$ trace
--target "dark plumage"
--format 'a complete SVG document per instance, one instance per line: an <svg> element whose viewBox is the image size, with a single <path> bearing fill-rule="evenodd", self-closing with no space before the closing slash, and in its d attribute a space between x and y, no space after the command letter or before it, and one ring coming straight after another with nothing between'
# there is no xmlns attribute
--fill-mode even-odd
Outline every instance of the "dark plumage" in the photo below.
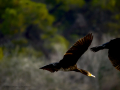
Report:
<svg viewBox="0 0 120 90"><path fill-rule="evenodd" d="M120 52L119 54L120 50L120 38L115 38L117 39L113 39L108 42L104 44L99 46L93 47L90 49L94 52L96 52L103 49L108 49L108 55L109 59L114 67L118 70L120 71Z"/></svg>
<svg viewBox="0 0 120 90"><path fill-rule="evenodd" d="M83 73L85 75L95 77L94 75L93 75L89 72L85 70L77 68L77 65L76 64L78 60L84 53L88 48L90 45L92 41L93 37L91 33L87 35L86 36L80 39L67 51L63 57L63 59L58 62L53 63L42 67L39 69L42 69L47 70L51 72L55 72L56 70L56 72L60 70L65 71L74 71Z"/></svg>

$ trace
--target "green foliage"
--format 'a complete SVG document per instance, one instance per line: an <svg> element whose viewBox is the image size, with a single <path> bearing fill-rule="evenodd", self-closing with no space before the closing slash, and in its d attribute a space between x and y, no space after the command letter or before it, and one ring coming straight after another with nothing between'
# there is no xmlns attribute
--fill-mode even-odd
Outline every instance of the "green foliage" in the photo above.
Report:
<svg viewBox="0 0 120 90"><path fill-rule="evenodd" d="M4 20L0 26L0 31L1 29L2 33L7 34L14 35L12 34L20 33L24 32L26 28L29 24L38 24L39 26L42 30L46 30L49 26L50 28L54 20L54 17L48 13L48 11L45 4L41 3L31 2L33 1L27 0L20 0L17 2L17 6L13 7L9 7L9 6L13 6L16 3L15 0L11 0L8 6L6 5L8 4L4 3L6 2L6 0L2 0L1 3L2 3L6 4L4 7L5 8L4 11L1 11L2 15L1 16L3 17L0 17Z"/></svg>
<svg viewBox="0 0 120 90"><path fill-rule="evenodd" d="M12 37L15 36L20 36L25 33L27 27L31 25L31 24L33 25L37 25L38 27L39 28L35 28L32 30L36 29L39 30L40 34L42 33L43 34L39 37L43 40L47 39L48 38L55 33L57 29L52 26L52 25L54 21L55 20L53 15L49 14L48 10L46 6L46 4L41 3L37 3L30 0L9 0L11 1L5 0L1 0L0 3L0 20L2 20L2 23L0 25L0 31L9 38L13 38L12 40L12 42L15 46L15 48L18 44L21 47L26 46L28 43L28 41L22 38L17 39Z"/></svg>
<svg viewBox="0 0 120 90"><path fill-rule="evenodd" d="M55 0L49 1L51 0L46 0L46 2L53 5L54 6L60 3L62 3L62 6L60 7L64 7L60 9L67 10L74 8L70 6L78 7L82 7L85 3L85 1L83 0Z"/></svg>
<svg viewBox="0 0 120 90"><path fill-rule="evenodd" d="M91 4L92 2L92 5L96 6L100 6L101 8L106 9L113 10L114 5L115 7L116 1L117 0L92 0Z"/></svg>
<svg viewBox="0 0 120 90"><path fill-rule="evenodd" d="M66 44L68 47L68 42L67 41L64 37L59 35L55 35L54 37L56 37L50 40L54 42Z"/></svg>
<svg viewBox="0 0 120 90"><path fill-rule="evenodd" d="M27 0L28 1L21 0L20 3L20 5L24 14L25 16L26 14L26 18L25 18L27 22L26 23L29 21L29 23L34 22L32 23L39 24L40 28L44 29L45 25L48 26L46 25L51 25L53 23L54 19L54 17L49 14L45 4L32 2L33 1Z"/></svg>
<svg viewBox="0 0 120 90"><path fill-rule="evenodd" d="M58 3L62 2L63 4L63 6L61 6L61 10L62 9L67 11L76 7L82 7L85 3L85 1L83 0L59 0L55 1Z"/></svg>
<svg viewBox="0 0 120 90"><path fill-rule="evenodd" d="M110 30L113 35L114 32L114 35L118 34L120 28L119 23L120 25L120 13L119 15L120 8L120 4L119 6L120 1L118 0L91 0L89 4L84 0L41 0L42 1L36 0L0 0L0 32L1 32L8 37L18 36L23 34L28 26L33 25L35 25L39 27L32 30L36 29L39 30L40 34L38 37L44 42L42 42L42 46L45 46L46 48L50 48L54 47L53 43L54 44L58 43L66 47L69 45L67 40L61 35L65 32L65 35L68 31L69 33L69 27L75 22L77 14L81 13L82 15L82 9L83 7L83 11L85 18L87 15L85 11L84 13L84 10L89 10L89 7L92 12L96 7L101 10L105 11L106 10L110 11L112 14L109 21L107 22L105 22L105 27L109 28L109 32ZM15 37L12 41L13 44L17 46L17 45L21 47L26 46L30 42L22 38L16 39ZM76 33L74 34L70 34L69 36L74 39L76 39L79 37ZM54 23L56 24L57 21L57 24L61 24L57 27L54 27L53 24ZM94 21L93 19L91 20L95 25L97 22L96 18L94 23L93 21ZM80 32L79 28L76 29L76 31L79 30L78 32ZM34 2L34 1L38 1L39 2ZM85 6L89 5L88 7ZM88 17L90 16L89 14ZM50 44L49 46L47 45Z"/></svg>
<svg viewBox="0 0 120 90"><path fill-rule="evenodd" d="M52 51L55 51L56 48L59 49L61 48L61 51L59 52L63 53L68 49L69 43L63 36L59 35L54 35L53 37L47 38L45 44L44 42L44 46Z"/></svg>
<svg viewBox="0 0 120 90"><path fill-rule="evenodd" d="M0 48L0 60L2 60L2 59L4 55L3 56L3 51L1 47Z"/></svg>
<svg viewBox="0 0 120 90"><path fill-rule="evenodd" d="M83 0L55 0L49 1L51 0L45 0L45 1L48 5L50 13L52 13L52 16L53 14L56 20L57 21L61 20L61 19L61 18L67 14L69 11L78 9L79 8L80 8L85 5L85 1ZM74 13L75 12L71 13L69 15L68 14L66 18L65 16L63 20L62 18L63 21L64 20L66 21L61 23L64 23L60 26L63 27L64 26L65 27L68 25L66 24L71 25L72 22L73 24L73 19L75 18Z"/></svg>
<svg viewBox="0 0 120 90"><path fill-rule="evenodd" d="M100 7L101 10L105 11L109 11L110 13L108 14L112 13L111 14L110 16L109 14L109 20L105 23L105 27L110 30L106 31L112 35L117 36L119 36L120 30L119 31L120 27L120 24L119 26L120 22L120 13L119 15L120 9L120 0L92 0L91 5L93 5L95 7Z"/></svg>
<svg viewBox="0 0 120 90"><path fill-rule="evenodd" d="M40 52L33 49L35 48L29 47L23 47L20 49L19 50L18 54L21 54L25 56L29 56L33 55L35 57L41 57L42 56L42 52Z"/></svg>
<svg viewBox="0 0 120 90"><path fill-rule="evenodd" d="M64 37L59 35L55 35L54 37L56 37L49 40L52 42L51 45L54 46L54 44L58 43L58 44L62 45L64 49L68 48L69 43Z"/></svg>

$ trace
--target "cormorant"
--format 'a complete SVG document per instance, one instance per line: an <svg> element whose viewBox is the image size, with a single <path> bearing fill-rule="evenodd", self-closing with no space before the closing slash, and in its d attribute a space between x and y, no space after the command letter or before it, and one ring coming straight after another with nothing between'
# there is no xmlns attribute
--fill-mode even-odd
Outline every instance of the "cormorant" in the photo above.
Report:
<svg viewBox="0 0 120 90"><path fill-rule="evenodd" d="M94 52L96 52L100 50L107 49L108 49L108 55L109 59L114 67L118 70L120 71L120 52L119 54L120 50L120 38L116 38L111 40L110 41L99 46L93 47L90 49Z"/></svg>
<svg viewBox="0 0 120 90"><path fill-rule="evenodd" d="M77 68L77 65L76 64L78 60L84 53L88 48L90 45L93 39L92 33L90 33L84 37L80 39L67 51L63 57L63 59L58 62L52 63L42 67L39 69L47 70L51 72L55 72L56 70L56 72L61 70L64 71L71 71L80 72L85 75L93 77L96 77L89 72L85 70Z"/></svg>

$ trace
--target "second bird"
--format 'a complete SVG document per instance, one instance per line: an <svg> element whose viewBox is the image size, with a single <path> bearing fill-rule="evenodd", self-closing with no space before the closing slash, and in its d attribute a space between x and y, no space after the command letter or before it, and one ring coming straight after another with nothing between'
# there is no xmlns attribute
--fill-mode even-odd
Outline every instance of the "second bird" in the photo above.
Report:
<svg viewBox="0 0 120 90"><path fill-rule="evenodd" d="M120 52L119 54L120 50L120 38L115 38L117 39L113 39L106 43L105 43L102 45L94 47L93 47L90 49L94 52L100 51L98 50L108 49L108 55L109 59L114 67L118 70L120 71Z"/></svg>

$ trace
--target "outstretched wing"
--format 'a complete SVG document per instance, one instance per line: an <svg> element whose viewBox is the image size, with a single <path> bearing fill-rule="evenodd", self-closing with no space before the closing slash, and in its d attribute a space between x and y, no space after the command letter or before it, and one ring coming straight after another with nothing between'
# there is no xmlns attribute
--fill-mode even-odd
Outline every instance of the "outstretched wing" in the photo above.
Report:
<svg viewBox="0 0 120 90"><path fill-rule="evenodd" d="M61 63L63 67L68 67L76 64L78 60L86 50L87 50L91 43L93 39L92 33L89 33L89 34L82 38L77 41L65 54L63 58L60 62Z"/></svg>
<svg viewBox="0 0 120 90"><path fill-rule="evenodd" d="M109 54L109 56L108 54L109 59L114 67L118 70L120 71L120 57L117 55L119 57L115 57Z"/></svg>

